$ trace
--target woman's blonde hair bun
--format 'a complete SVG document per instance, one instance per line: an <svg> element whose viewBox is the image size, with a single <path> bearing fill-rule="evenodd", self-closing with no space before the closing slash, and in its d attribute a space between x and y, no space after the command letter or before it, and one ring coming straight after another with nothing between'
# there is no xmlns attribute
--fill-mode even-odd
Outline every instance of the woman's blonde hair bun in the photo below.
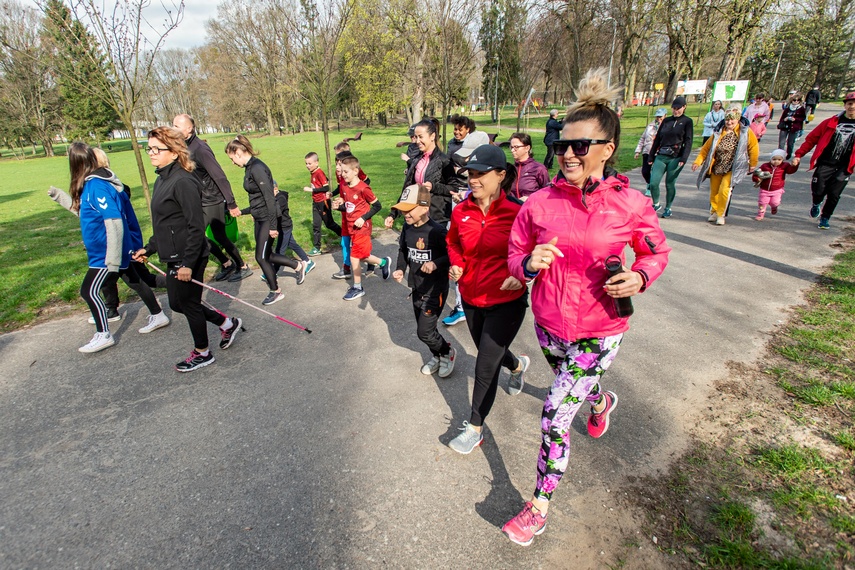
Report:
<svg viewBox="0 0 855 570"><path fill-rule="evenodd" d="M608 87L608 72L606 68L597 68L595 69L590 69L581 80L578 86L575 90L577 101L568 107L567 114L569 115L582 108L594 106L607 106L618 98L623 89L619 86Z"/></svg>

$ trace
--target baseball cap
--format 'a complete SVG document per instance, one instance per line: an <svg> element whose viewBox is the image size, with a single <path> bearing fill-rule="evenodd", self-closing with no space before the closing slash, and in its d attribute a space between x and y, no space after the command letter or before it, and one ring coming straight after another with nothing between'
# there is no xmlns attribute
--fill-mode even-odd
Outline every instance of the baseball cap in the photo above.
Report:
<svg viewBox="0 0 855 570"><path fill-rule="evenodd" d="M677 96L674 100L671 106L673 108L681 108L686 106L686 101L685 97L681 96Z"/></svg>
<svg viewBox="0 0 855 570"><path fill-rule="evenodd" d="M408 212L419 206L429 207L431 202L431 195L429 190L424 185L414 184L403 189L399 202L391 207L403 212Z"/></svg>
<svg viewBox="0 0 855 570"><path fill-rule="evenodd" d="M667 110L664 108L658 108L655 113L655 117L662 117L667 115Z"/></svg>
<svg viewBox="0 0 855 570"><path fill-rule="evenodd" d="M855 91L854 91L846 94L844 98L844 102L855 100Z"/></svg>
<svg viewBox="0 0 855 570"><path fill-rule="evenodd" d="M463 168L480 172L487 172L493 170L507 170L507 159L503 150L499 147L487 143L476 148L471 154L467 163Z"/></svg>

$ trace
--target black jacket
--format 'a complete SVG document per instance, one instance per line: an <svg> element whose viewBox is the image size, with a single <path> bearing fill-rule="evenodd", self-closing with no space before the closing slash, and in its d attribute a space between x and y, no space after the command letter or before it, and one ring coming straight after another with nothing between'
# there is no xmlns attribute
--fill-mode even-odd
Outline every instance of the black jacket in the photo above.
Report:
<svg viewBox="0 0 855 570"><path fill-rule="evenodd" d="M693 142L693 120L684 114L679 117L669 116L663 120L655 137L649 155L652 161L657 154L679 158L679 162L687 163L692 150Z"/></svg>
<svg viewBox="0 0 855 570"><path fill-rule="evenodd" d="M272 229L277 228L277 209L273 192L273 180L271 172L265 163L252 156L245 166L244 187L248 194L250 211L254 219L260 221L267 221Z"/></svg>
<svg viewBox="0 0 855 570"><path fill-rule="evenodd" d="M162 262L194 268L199 260L208 256L209 250L205 232L205 226L200 193L200 183L198 177L183 169L177 161L156 170L158 177L155 182L151 203L151 217L153 234L145 248L147 256L157 252Z"/></svg>
<svg viewBox="0 0 855 570"><path fill-rule="evenodd" d="M451 193L461 190L455 183L457 179L453 166L448 156L435 147L424 174L424 182L431 182L431 204L429 210L429 217L440 224L446 224L450 219L452 206ZM420 153L410 160L405 178L404 188L415 183L415 173L417 165L424 153ZM400 215L400 211L393 209L391 215L395 219Z"/></svg>
<svg viewBox="0 0 855 570"><path fill-rule="evenodd" d="M225 201L228 208L233 209L237 207L231 187L225 174L207 143L197 137L195 133L186 141L192 160L196 163L195 174L201 180L202 196L202 206L221 204Z"/></svg>
<svg viewBox="0 0 855 570"><path fill-rule="evenodd" d="M560 139L560 134L563 127L561 122L551 117L547 120L546 127L546 133L543 141L546 146L552 145L555 141Z"/></svg>
<svg viewBox="0 0 855 570"><path fill-rule="evenodd" d="M821 103L821 95L820 91L816 89L811 89L807 94L805 98L805 105L815 105Z"/></svg>

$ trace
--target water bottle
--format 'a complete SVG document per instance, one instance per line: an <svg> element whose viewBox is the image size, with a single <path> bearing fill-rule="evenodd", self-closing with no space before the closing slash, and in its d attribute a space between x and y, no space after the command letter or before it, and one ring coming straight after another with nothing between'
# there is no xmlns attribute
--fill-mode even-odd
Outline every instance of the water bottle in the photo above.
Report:
<svg viewBox="0 0 855 570"><path fill-rule="evenodd" d="M613 298L614 304L617 316L622 318L631 316L634 311L633 305L630 297L618 298ZM615 255L610 255L605 261L605 267L608 272L610 278L623 272L622 262L619 256ZM624 281L619 281L613 282L610 284L618 284Z"/></svg>

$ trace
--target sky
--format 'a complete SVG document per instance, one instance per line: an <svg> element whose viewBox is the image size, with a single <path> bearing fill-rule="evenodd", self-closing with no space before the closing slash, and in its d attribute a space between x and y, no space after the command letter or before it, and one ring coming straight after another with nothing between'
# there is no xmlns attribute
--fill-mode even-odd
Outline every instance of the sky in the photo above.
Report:
<svg viewBox="0 0 855 570"><path fill-rule="evenodd" d="M218 0L185 0L185 10L183 19L177 29L172 31L166 40L165 48L189 48L201 45L205 42L206 36L205 22L216 16ZM150 22L157 28L167 12L162 6L161 0L151 0L151 6L144 11ZM25 4L36 7L36 0L24 0ZM104 4L109 6L114 3L109 0L104 0ZM165 0L164 4L171 5L171 0ZM100 4L96 0L96 5Z"/></svg>

